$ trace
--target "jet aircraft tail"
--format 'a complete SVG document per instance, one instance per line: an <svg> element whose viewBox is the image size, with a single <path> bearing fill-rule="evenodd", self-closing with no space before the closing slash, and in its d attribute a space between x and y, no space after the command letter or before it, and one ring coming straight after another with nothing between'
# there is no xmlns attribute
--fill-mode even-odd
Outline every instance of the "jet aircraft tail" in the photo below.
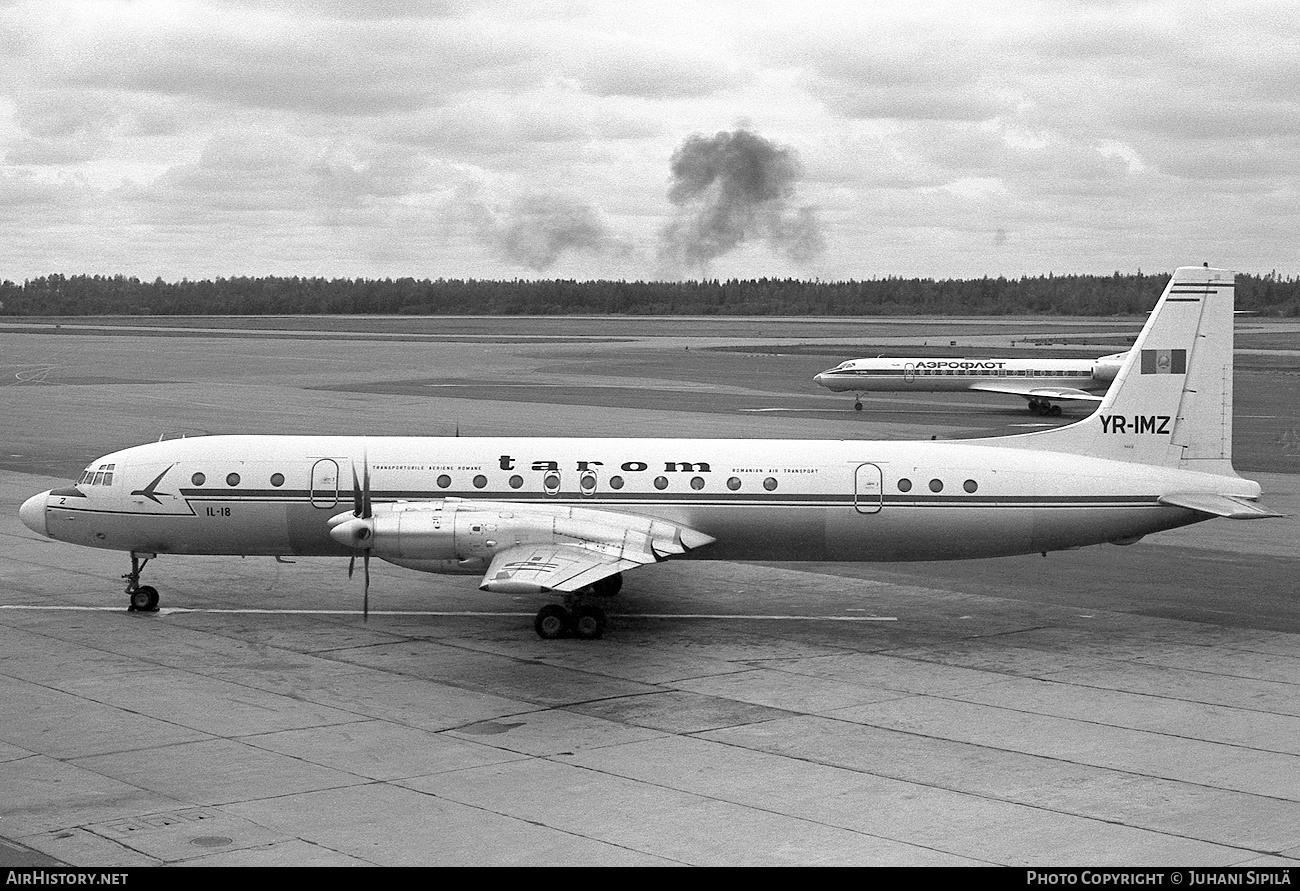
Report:
<svg viewBox="0 0 1300 891"><path fill-rule="evenodd" d="M1095 413L1073 425L1011 438L1016 446L1235 476L1232 466L1233 332L1235 274L1231 271L1206 266L1177 268Z"/></svg>

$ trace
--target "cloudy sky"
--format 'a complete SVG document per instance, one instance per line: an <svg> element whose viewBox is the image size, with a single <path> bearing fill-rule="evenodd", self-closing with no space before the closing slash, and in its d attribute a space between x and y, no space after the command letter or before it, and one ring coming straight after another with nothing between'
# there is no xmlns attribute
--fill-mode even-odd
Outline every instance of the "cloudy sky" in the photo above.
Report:
<svg viewBox="0 0 1300 891"><path fill-rule="evenodd" d="M193 279L241 275L317 275L331 277L662 279L771 276L832 279L1162 271L1204 261L1245 271L1300 275L1300 4L1292 0L1041 0L794 2L295 0L0 0L0 278L17 281L53 272Z"/></svg>

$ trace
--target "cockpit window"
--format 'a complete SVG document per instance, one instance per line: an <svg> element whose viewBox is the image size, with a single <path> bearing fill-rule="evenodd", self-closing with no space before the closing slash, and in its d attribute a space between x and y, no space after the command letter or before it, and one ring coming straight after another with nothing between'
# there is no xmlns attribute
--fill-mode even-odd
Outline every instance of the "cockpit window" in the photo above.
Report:
<svg viewBox="0 0 1300 891"><path fill-rule="evenodd" d="M104 463L97 466L93 465L87 467L79 479L77 485L111 486L113 482L115 463Z"/></svg>

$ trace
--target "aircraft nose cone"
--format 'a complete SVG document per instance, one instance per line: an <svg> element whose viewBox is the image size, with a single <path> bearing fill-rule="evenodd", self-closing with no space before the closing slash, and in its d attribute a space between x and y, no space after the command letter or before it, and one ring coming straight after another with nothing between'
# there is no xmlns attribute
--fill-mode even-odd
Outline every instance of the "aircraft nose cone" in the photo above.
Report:
<svg viewBox="0 0 1300 891"><path fill-rule="evenodd" d="M20 507L19 516L24 525L41 536L48 537L46 522L46 509L49 493L49 489L47 491L31 496Z"/></svg>
<svg viewBox="0 0 1300 891"><path fill-rule="evenodd" d="M813 379L817 384L823 384L825 377L825 373L820 373L815 375Z"/></svg>

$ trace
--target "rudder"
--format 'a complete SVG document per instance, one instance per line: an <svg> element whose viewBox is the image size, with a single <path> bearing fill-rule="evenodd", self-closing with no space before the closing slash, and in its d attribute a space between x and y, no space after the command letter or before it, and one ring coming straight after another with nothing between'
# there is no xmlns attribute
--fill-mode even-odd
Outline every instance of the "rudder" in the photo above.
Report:
<svg viewBox="0 0 1300 891"><path fill-rule="evenodd" d="M1096 412L1080 422L1057 429L1013 437L1017 445L1125 461L1231 475L1233 340L1235 275L1232 271L1201 266L1177 268Z"/></svg>

